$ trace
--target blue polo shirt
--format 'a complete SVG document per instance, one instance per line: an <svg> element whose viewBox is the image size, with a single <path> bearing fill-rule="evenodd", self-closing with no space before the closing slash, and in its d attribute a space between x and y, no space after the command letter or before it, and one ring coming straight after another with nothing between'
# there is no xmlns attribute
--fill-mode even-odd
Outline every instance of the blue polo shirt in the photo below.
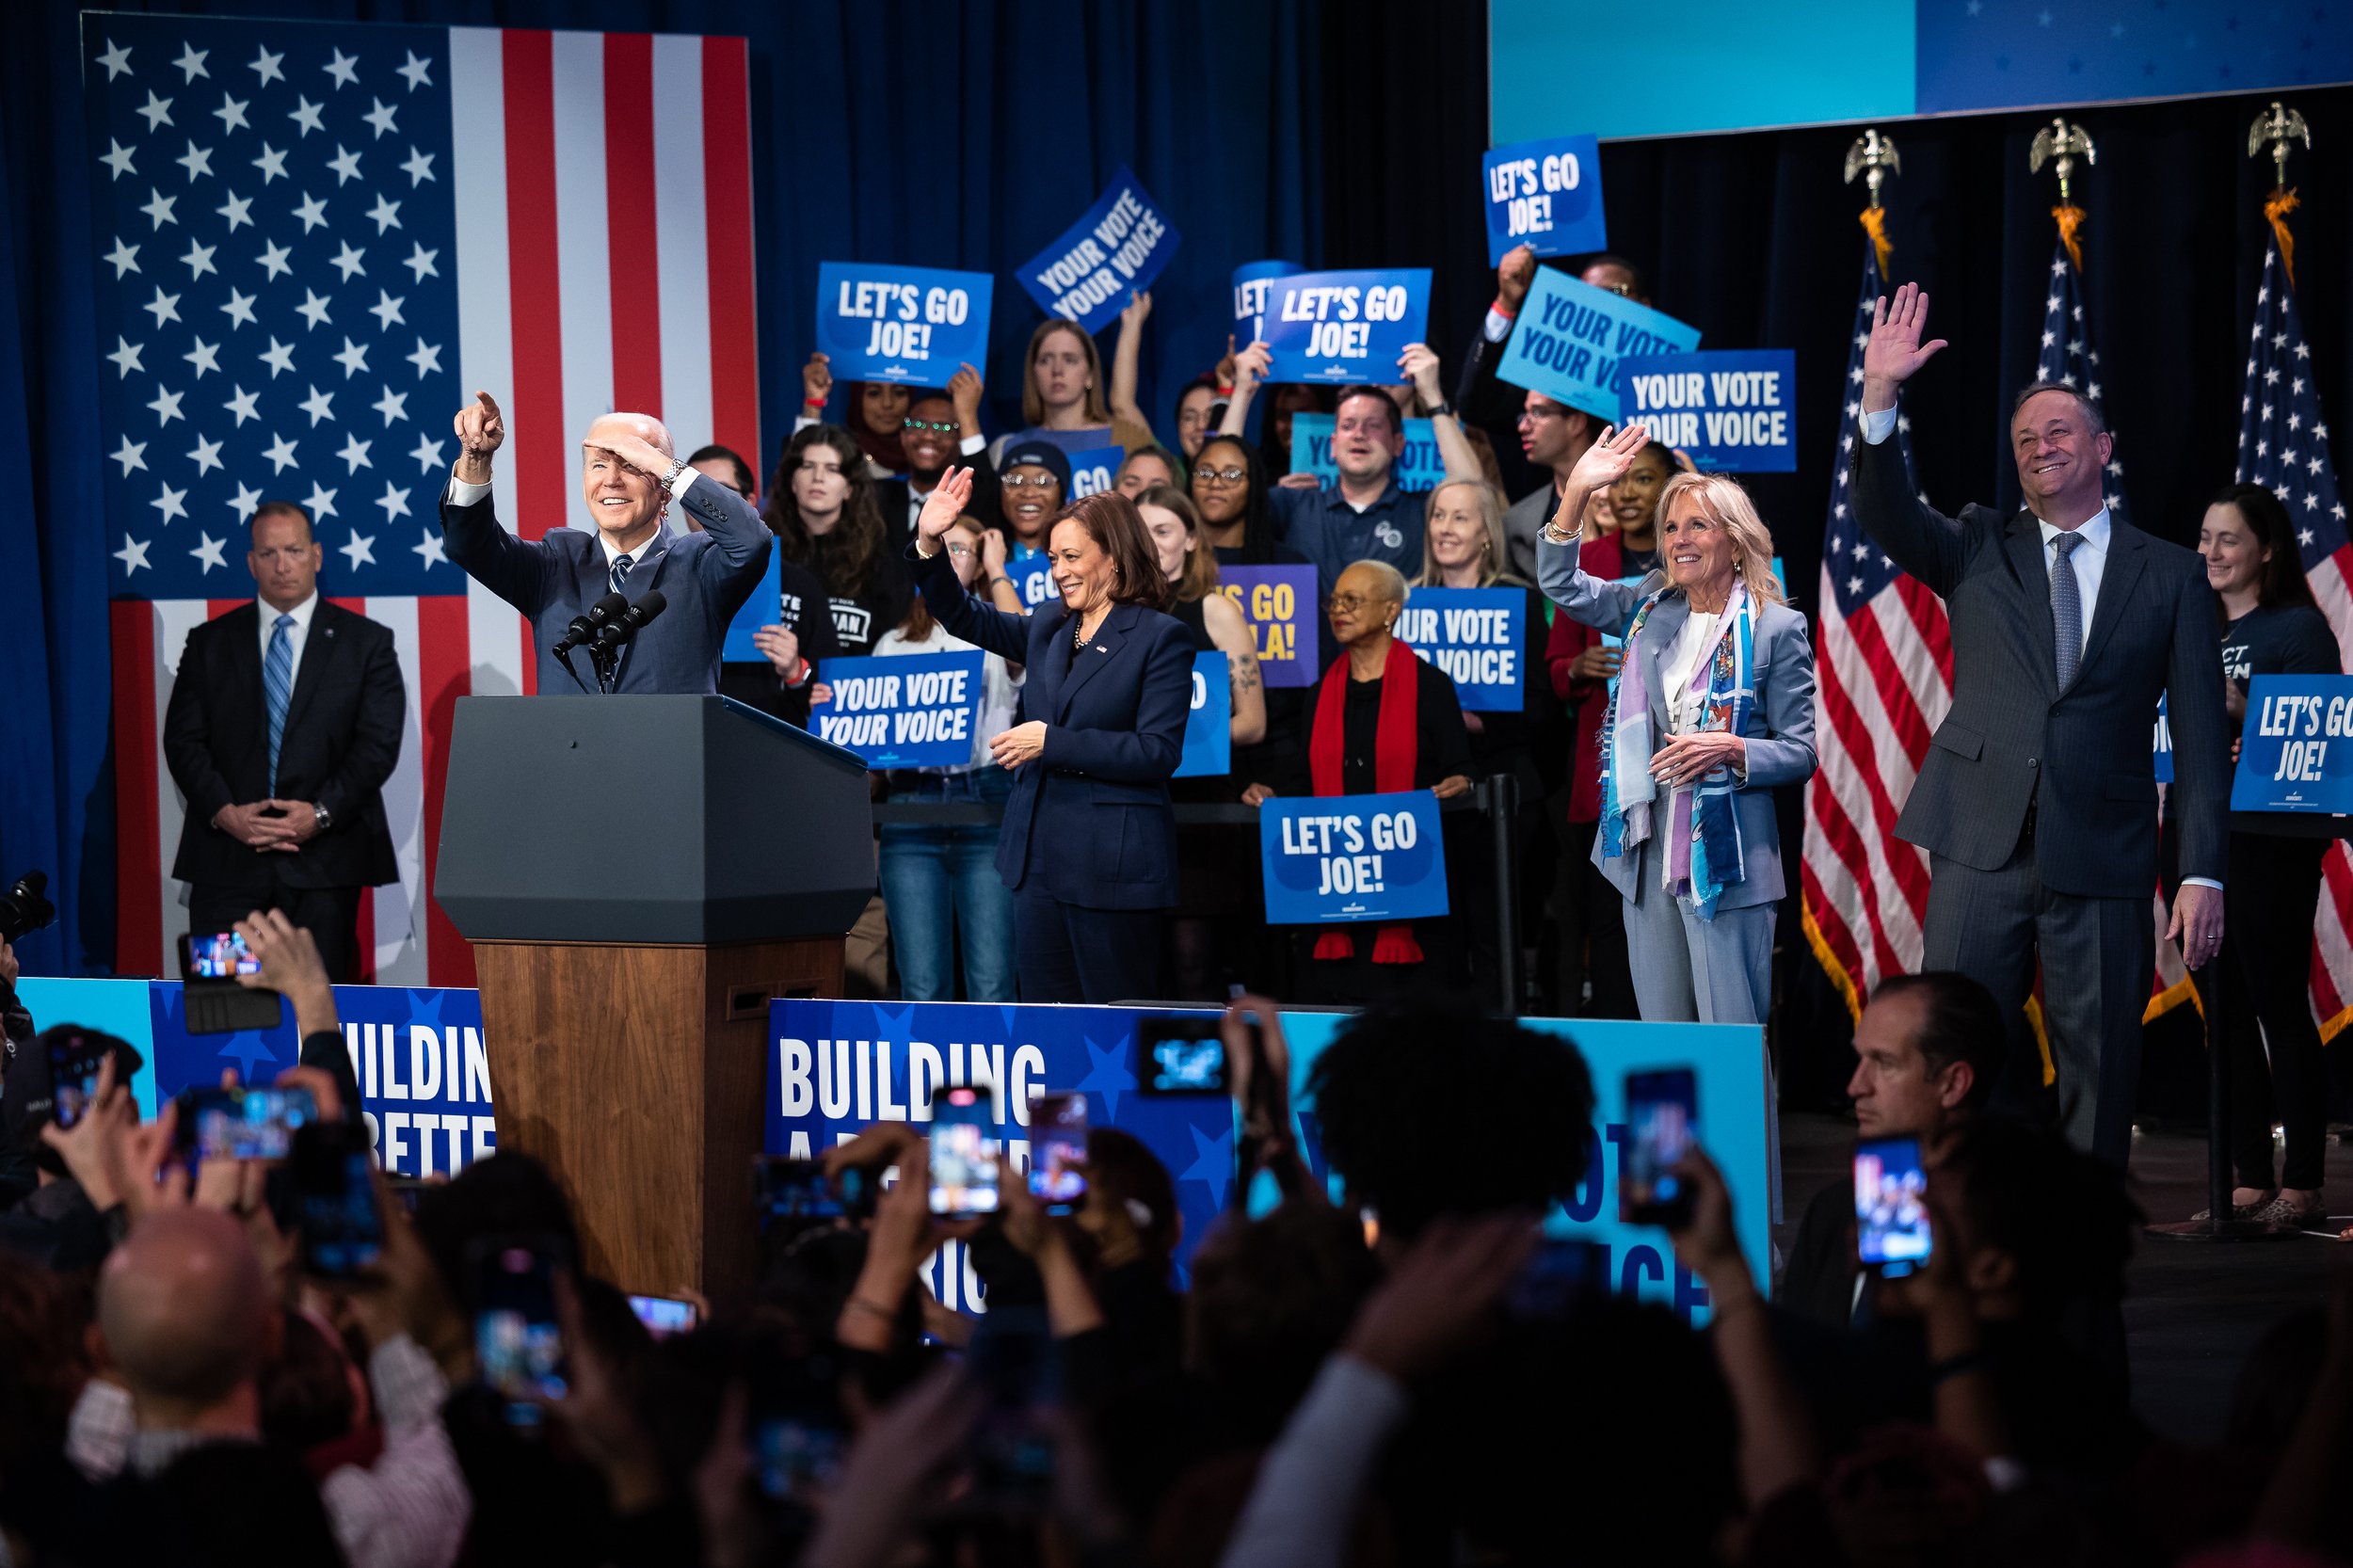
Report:
<svg viewBox="0 0 2353 1568"><path fill-rule="evenodd" d="M1410 580L1422 569L1429 491L1401 491L1393 476L1378 500L1360 508L1344 499L1337 480L1315 491L1276 487L1268 493L1273 516L1286 542L1317 566L1320 594L1328 599L1339 575L1351 565L1368 559L1387 563Z"/></svg>

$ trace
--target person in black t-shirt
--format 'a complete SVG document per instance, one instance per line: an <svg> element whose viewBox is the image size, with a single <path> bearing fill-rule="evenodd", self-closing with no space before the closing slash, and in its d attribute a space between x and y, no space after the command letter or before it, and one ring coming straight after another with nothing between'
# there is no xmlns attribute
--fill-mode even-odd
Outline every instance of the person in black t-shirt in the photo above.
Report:
<svg viewBox="0 0 2353 1568"><path fill-rule="evenodd" d="M904 571L890 548L863 453L850 432L835 425L815 425L795 433L785 448L763 516L777 537L784 561L804 567L824 586L838 656L863 657L903 617L910 590Z"/></svg>

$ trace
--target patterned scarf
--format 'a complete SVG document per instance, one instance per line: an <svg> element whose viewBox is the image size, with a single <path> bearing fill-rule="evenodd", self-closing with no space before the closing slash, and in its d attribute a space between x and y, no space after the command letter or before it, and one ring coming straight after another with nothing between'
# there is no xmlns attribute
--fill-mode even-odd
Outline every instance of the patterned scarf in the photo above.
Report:
<svg viewBox="0 0 2353 1568"><path fill-rule="evenodd" d="M1650 840L1657 782L1648 770L1654 752L1647 681L1638 642L1653 609L1670 590L1662 587L1639 605L1623 636L1626 657L1611 687L1610 710L1603 728L1601 829L1607 856L1614 857ZM1719 764L1693 786L1675 791L1670 801L1663 878L1668 893L1690 896L1703 919L1712 919L1723 888L1744 880L1741 841L1733 795L1738 785L1729 765ZM1695 666L1686 691L1705 693L1698 728L1743 734L1754 702L1752 680L1755 607L1744 583L1736 581L1713 650Z"/></svg>

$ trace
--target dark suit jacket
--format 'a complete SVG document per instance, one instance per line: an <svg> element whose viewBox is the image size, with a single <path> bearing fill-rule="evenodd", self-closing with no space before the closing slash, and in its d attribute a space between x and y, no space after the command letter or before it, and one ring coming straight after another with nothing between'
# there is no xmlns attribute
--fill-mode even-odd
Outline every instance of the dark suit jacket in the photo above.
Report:
<svg viewBox="0 0 2353 1568"><path fill-rule="evenodd" d="M993 527L1004 527L1000 483L984 446L979 453L956 457L951 467L969 467L972 472L972 490L964 511ZM914 537L910 507L912 492L910 480L901 478L878 481L875 486L876 502L883 519L889 546L894 552L906 549Z"/></svg>
<svg viewBox="0 0 2353 1568"><path fill-rule="evenodd" d="M617 691L705 695L718 690L720 654L728 624L761 580L775 536L746 501L725 485L696 477L675 499L703 522L705 532L678 532L664 524L633 566L622 592L632 603L658 587L666 608L640 632L620 663ZM571 622L609 592L608 568L600 537L588 530L558 526L536 542L519 538L499 523L489 495L467 505L455 505L445 488L440 507L448 557L532 619L537 662L537 690L544 695L580 691L550 651ZM571 655L582 680L594 686L585 648Z"/></svg>
<svg viewBox="0 0 2353 1568"><path fill-rule="evenodd" d="M2034 857L2043 883L2064 895L2150 898L2157 886L2157 824L2152 741L2158 697L2165 696L2174 744L2183 874L2222 879L2226 864L2229 738L2212 593L2197 554L2111 519L2110 545L2080 667L2064 695L2056 690L2055 636L2040 524L2024 509L2009 518L1973 504L1956 520L1935 512L1913 492L1896 440L1857 443L1851 471L1854 511L1863 528L1899 567L1947 600L1954 667L1953 705L1935 735L1897 825L1900 837L1979 871L1999 869L2016 847L2031 803L2037 813Z"/></svg>
<svg viewBox="0 0 2353 1568"><path fill-rule="evenodd" d="M390 883L399 875L379 792L398 760L406 723L406 693L390 629L321 599L316 606L290 697L281 742L276 797L328 806L334 824L290 855L276 854L265 867L257 852L212 824L220 807L269 798L268 733L257 605L249 602L190 632L168 701L162 738L167 763L187 804L172 875L188 883L230 887L263 884L273 870L294 888L348 888Z"/></svg>
<svg viewBox="0 0 2353 1568"><path fill-rule="evenodd" d="M1155 909L1178 902L1175 824L1167 782L1179 761L1192 693L1193 645L1185 626L1173 617L1128 603L1112 607L1086 653L1074 656L1072 616L1057 602L1025 616L1011 616L972 599L959 584L944 549L926 562L909 548L910 567L934 616L952 634L1025 666L1024 716L1048 724L1042 756L1016 770L1000 832L997 867L1008 887L1019 888L1033 872L1052 897L1064 904L1105 909Z"/></svg>

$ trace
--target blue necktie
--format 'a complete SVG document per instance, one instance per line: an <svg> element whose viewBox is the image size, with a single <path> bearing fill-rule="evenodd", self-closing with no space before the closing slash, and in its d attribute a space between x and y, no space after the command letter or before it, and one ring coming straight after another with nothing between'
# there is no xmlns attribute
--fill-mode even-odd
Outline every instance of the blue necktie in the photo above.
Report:
<svg viewBox="0 0 2353 1568"><path fill-rule="evenodd" d="M2050 594L2056 642L2056 669L2057 688L2064 693L2077 672L2083 647L2082 609L2079 584L2069 556L2083 541L2079 533L2060 532L2054 540L2056 556L2051 574Z"/></svg>
<svg viewBox="0 0 2353 1568"><path fill-rule="evenodd" d="M269 794L275 798L281 741L291 692L294 664L291 631L296 619L291 614L280 614L275 620L265 660L264 680L268 721Z"/></svg>
<svg viewBox="0 0 2353 1568"><path fill-rule="evenodd" d="M634 564L632 556L625 553L615 558L611 566L609 579L611 591L616 593L622 592L625 581Z"/></svg>

